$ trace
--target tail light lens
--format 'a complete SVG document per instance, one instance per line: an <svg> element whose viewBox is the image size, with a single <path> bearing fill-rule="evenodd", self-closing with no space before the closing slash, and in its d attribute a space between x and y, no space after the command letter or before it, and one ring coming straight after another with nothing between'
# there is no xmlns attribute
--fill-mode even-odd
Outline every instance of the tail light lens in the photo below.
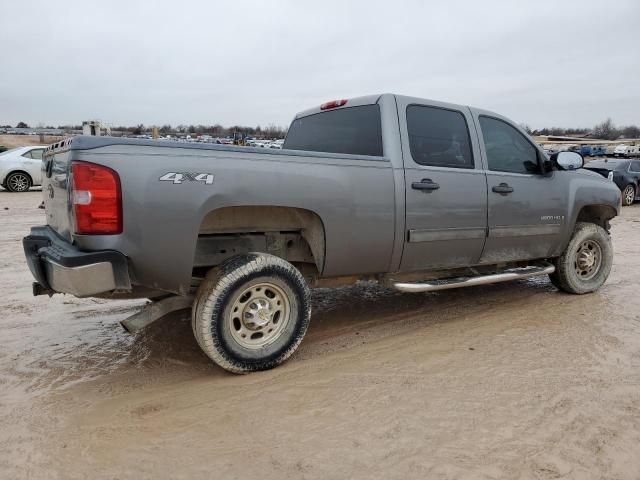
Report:
<svg viewBox="0 0 640 480"><path fill-rule="evenodd" d="M72 172L72 179L71 198L74 212L75 234L92 235L99 235L118 234L122 233L122 206L120 182L118 174L113 170L107 167L86 162L74 161L71 166Z"/></svg>

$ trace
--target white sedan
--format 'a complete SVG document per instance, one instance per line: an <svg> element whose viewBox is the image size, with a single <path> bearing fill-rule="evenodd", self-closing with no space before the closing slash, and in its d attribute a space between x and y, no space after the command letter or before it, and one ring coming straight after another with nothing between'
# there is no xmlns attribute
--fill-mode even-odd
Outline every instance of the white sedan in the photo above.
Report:
<svg viewBox="0 0 640 480"><path fill-rule="evenodd" d="M42 159L45 147L41 146L30 146L26 147L19 147L0 153L0 185L7 190L14 192L21 192L28 191L30 187L41 185L41 169Z"/></svg>

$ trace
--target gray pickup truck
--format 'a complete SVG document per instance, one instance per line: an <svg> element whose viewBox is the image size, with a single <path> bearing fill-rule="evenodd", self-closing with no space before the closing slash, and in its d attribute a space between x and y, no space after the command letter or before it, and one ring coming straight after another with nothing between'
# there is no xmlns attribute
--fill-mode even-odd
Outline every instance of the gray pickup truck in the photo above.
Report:
<svg viewBox="0 0 640 480"><path fill-rule="evenodd" d="M36 280L33 294L68 293L79 297L148 298L153 302L122 324L133 332L172 310L191 308L193 332L203 351L222 368L237 373L271 368L286 360L300 344L310 321L310 288L372 280L404 292L426 292L545 275L562 291L579 294L597 290L609 276L613 255L608 222L620 212L620 191L613 182L584 169L581 155L565 151L549 157L515 124L502 116L476 108L390 94L384 94L330 102L295 115L282 150L102 137L77 137L49 146L43 160L43 188L47 225L33 228L23 242L27 263Z"/></svg>

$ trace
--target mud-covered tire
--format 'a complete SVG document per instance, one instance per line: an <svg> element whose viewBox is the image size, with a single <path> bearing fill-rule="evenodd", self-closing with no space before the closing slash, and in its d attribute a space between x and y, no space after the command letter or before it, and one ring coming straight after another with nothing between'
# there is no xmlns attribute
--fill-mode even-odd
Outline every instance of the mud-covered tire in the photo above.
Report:
<svg viewBox="0 0 640 480"><path fill-rule="evenodd" d="M629 206L633 204L635 199L636 193L635 186L631 184L628 184L622 192L622 205L625 206Z"/></svg>
<svg viewBox="0 0 640 480"><path fill-rule="evenodd" d="M198 289L192 310L192 326L195 338L201 348L217 365L230 372L240 374L273 368L288 359L301 343L309 324L311 312L309 289L301 273L291 264L276 256L260 253L251 253L230 259L210 271ZM261 326L249 322L250 327L245 326L245 318L251 315L251 311L258 312L267 323ZM287 308L282 315L270 310L273 299L281 299ZM264 333L265 345L249 344L261 340L250 340L261 331ZM263 310L251 310L250 305L265 306ZM245 332L251 335L247 339L240 338ZM264 289L264 297L256 290ZM267 331L273 325L275 333ZM248 291L249 297L242 302ZM277 327L275 321L283 322ZM273 296L269 298L269 287Z"/></svg>
<svg viewBox="0 0 640 480"><path fill-rule="evenodd" d="M578 222L576 226L572 237L563 254L555 260L556 271L549 275L552 284L559 289L572 294L583 294L592 292L600 288L606 281L612 268L613 258L613 249L611 239L607 231L599 225L585 222ZM590 272L587 259L591 256L596 257L595 265Z"/></svg>

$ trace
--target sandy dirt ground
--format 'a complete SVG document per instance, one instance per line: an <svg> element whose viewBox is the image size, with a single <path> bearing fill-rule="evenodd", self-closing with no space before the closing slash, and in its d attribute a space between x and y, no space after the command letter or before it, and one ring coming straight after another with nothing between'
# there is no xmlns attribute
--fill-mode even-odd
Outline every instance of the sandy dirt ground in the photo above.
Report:
<svg viewBox="0 0 640 480"><path fill-rule="evenodd" d="M56 142L62 139L63 137L44 135L44 142L40 142L40 138L39 135L0 135L0 145L10 148L35 145L48 145Z"/></svg>
<svg viewBox="0 0 640 480"><path fill-rule="evenodd" d="M44 223L39 193L0 194L0 479L247 479L372 479L478 479L640 479L640 296L640 205L625 208L612 229L616 256L612 275L602 291L582 297L558 293L546 278L430 294L401 294L370 284L314 292L312 325L300 349L288 362L275 370L243 376L229 375L215 366L200 352L192 336L187 313L169 316L135 337L124 332L118 322L136 310L142 302L115 302L59 296L33 298L30 289L31 277L23 260L20 241L31 225Z"/></svg>

